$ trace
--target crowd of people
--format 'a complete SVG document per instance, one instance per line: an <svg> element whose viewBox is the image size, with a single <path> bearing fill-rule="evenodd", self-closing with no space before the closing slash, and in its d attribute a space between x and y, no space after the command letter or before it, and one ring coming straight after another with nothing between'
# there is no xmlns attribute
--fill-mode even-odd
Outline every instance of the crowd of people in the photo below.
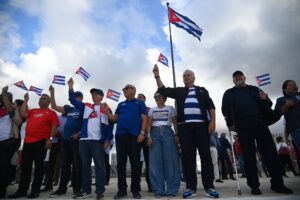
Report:
<svg viewBox="0 0 300 200"><path fill-rule="evenodd" d="M73 90L74 82L72 78L68 80L70 105L56 105L55 90L51 85L49 88L50 96L46 94L41 95L38 108L29 109L27 104L29 100L28 92L24 96L24 100L13 100L13 96L5 86L0 97L0 198L38 198L40 193L50 191L49 197L54 198L67 194L68 182L72 182L73 198L80 199L90 197L92 193L92 160L95 167L95 191L97 199L102 199L110 178L109 153L115 141L117 160L117 189L114 199L121 199L127 197L126 165L128 156L131 168L131 176L130 191L134 199L141 199L142 156L146 164L146 178L148 189L157 198L166 196L172 198L177 196L182 180L186 188L182 195L183 198L192 198L196 196L198 185L196 157L198 151L201 162L201 176L203 188L208 197L216 198L220 196L215 187L214 182L222 183L228 179L245 178L253 196L262 194L259 179L262 167L269 178L273 192L291 194L292 190L285 186L283 178L286 174L286 164L296 176L300 175L293 166L290 157L291 150L289 145L293 142L299 161L300 137L300 95L295 81L289 79L283 83L282 90L283 96L278 98L274 110L271 109L272 103L267 94L255 86L246 84L243 72L237 71L233 73L233 87L225 91L222 101L222 112L229 130L229 141L225 133L217 134L216 129L216 115L214 102L205 88L195 85L195 73L186 69L183 74L184 87L165 87L161 79L157 65L152 69L157 86L154 96L157 106L149 108L145 105L146 97L142 94L136 95L136 87L129 83L122 89L126 100L119 103L114 114L107 103L102 102L104 95L102 89L94 88L90 90L93 103L83 103L83 92ZM24 144L22 148L20 166L21 172L18 189L14 194L6 194L7 188L12 180L13 173L6 173L11 167L11 160L18 152L21 142L21 126L26 121ZM266 108L279 118L284 114L285 122L285 143L282 137L278 137L276 146L268 126L269 122L266 116ZM58 190L53 191L54 174L59 174ZM174 98L177 106L165 105L167 98ZM47 161L47 172L45 173L45 160L47 149L51 149ZM237 164L241 176L236 178ZM31 182L33 165L34 163L34 176ZM44 188L40 189L45 175ZM234 140L230 141L232 130ZM113 134L115 123L117 128Z"/></svg>

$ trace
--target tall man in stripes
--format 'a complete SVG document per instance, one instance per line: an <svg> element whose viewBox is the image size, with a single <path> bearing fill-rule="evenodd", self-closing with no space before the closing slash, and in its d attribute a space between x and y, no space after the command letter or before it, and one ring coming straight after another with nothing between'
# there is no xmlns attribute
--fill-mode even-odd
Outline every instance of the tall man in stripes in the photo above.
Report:
<svg viewBox="0 0 300 200"><path fill-rule="evenodd" d="M177 104L177 118L179 134L179 139L183 155L183 167L186 178L186 190L183 194L183 198L190 198L196 196L197 185L196 162L196 152L198 148L201 160L202 171L201 175L203 185L206 192L207 196L218 199L219 195L215 189L213 183L214 179L214 175L211 155L210 152L210 135L215 129L215 107L213 102L209 95L208 91L203 87L196 86L194 85L195 75L193 71L189 70L185 70L183 74L183 80L185 87L170 88L166 88L160 79L158 66L156 64L153 69L153 73L158 87L158 92L168 97L175 99Z"/></svg>

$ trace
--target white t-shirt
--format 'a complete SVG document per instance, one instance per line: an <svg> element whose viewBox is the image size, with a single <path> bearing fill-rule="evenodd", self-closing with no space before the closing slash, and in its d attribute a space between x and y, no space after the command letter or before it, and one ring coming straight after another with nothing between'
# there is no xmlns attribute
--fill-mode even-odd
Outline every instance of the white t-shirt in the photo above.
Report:
<svg viewBox="0 0 300 200"><path fill-rule="evenodd" d="M167 105L162 108L155 107L150 109L148 113L148 116L152 118L152 126L163 126L165 125L172 126L172 117L175 117L176 115L176 114L175 110L173 106L169 106Z"/></svg>
<svg viewBox="0 0 300 200"><path fill-rule="evenodd" d="M0 141L6 140L9 139L11 131L12 125L12 121L9 115L9 114L6 115L0 118Z"/></svg>
<svg viewBox="0 0 300 200"><path fill-rule="evenodd" d="M93 113L91 113L89 117L87 130L88 132L88 137L86 138L82 138L79 140L101 140L100 127L101 122L100 119L100 105L94 105L94 109Z"/></svg>

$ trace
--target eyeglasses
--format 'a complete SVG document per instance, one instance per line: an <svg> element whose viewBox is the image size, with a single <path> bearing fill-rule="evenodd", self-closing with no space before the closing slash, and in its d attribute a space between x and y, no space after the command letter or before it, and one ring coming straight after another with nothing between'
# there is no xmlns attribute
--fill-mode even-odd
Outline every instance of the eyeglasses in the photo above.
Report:
<svg viewBox="0 0 300 200"><path fill-rule="evenodd" d="M121 90L126 91L129 89L133 89L135 88L131 86L127 86L125 87Z"/></svg>
<svg viewBox="0 0 300 200"><path fill-rule="evenodd" d="M161 97L161 95L156 95L155 94L154 99L157 99Z"/></svg>

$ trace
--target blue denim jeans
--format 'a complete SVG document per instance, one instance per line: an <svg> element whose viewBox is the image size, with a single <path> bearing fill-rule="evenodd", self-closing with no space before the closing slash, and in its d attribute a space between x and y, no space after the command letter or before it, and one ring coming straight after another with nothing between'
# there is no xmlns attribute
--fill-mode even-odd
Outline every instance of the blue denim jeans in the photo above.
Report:
<svg viewBox="0 0 300 200"><path fill-rule="evenodd" d="M297 147L299 155L300 153L300 129L298 129L292 132L291 133L292 138L294 141Z"/></svg>
<svg viewBox="0 0 300 200"><path fill-rule="evenodd" d="M79 143L79 151L82 163L82 191L86 193L91 193L92 178L91 177L91 165L92 157L95 165L96 183L96 194L100 194L104 193L105 189L105 176L104 155L104 151L103 144L101 141L97 140L80 140Z"/></svg>
<svg viewBox="0 0 300 200"><path fill-rule="evenodd" d="M157 195L176 195L179 189L180 185L180 181L179 160L178 154L177 147L173 130L168 126L163 126L159 127L153 127L151 134L151 138L153 142L152 146L149 149L149 173L152 188L156 196Z"/></svg>

